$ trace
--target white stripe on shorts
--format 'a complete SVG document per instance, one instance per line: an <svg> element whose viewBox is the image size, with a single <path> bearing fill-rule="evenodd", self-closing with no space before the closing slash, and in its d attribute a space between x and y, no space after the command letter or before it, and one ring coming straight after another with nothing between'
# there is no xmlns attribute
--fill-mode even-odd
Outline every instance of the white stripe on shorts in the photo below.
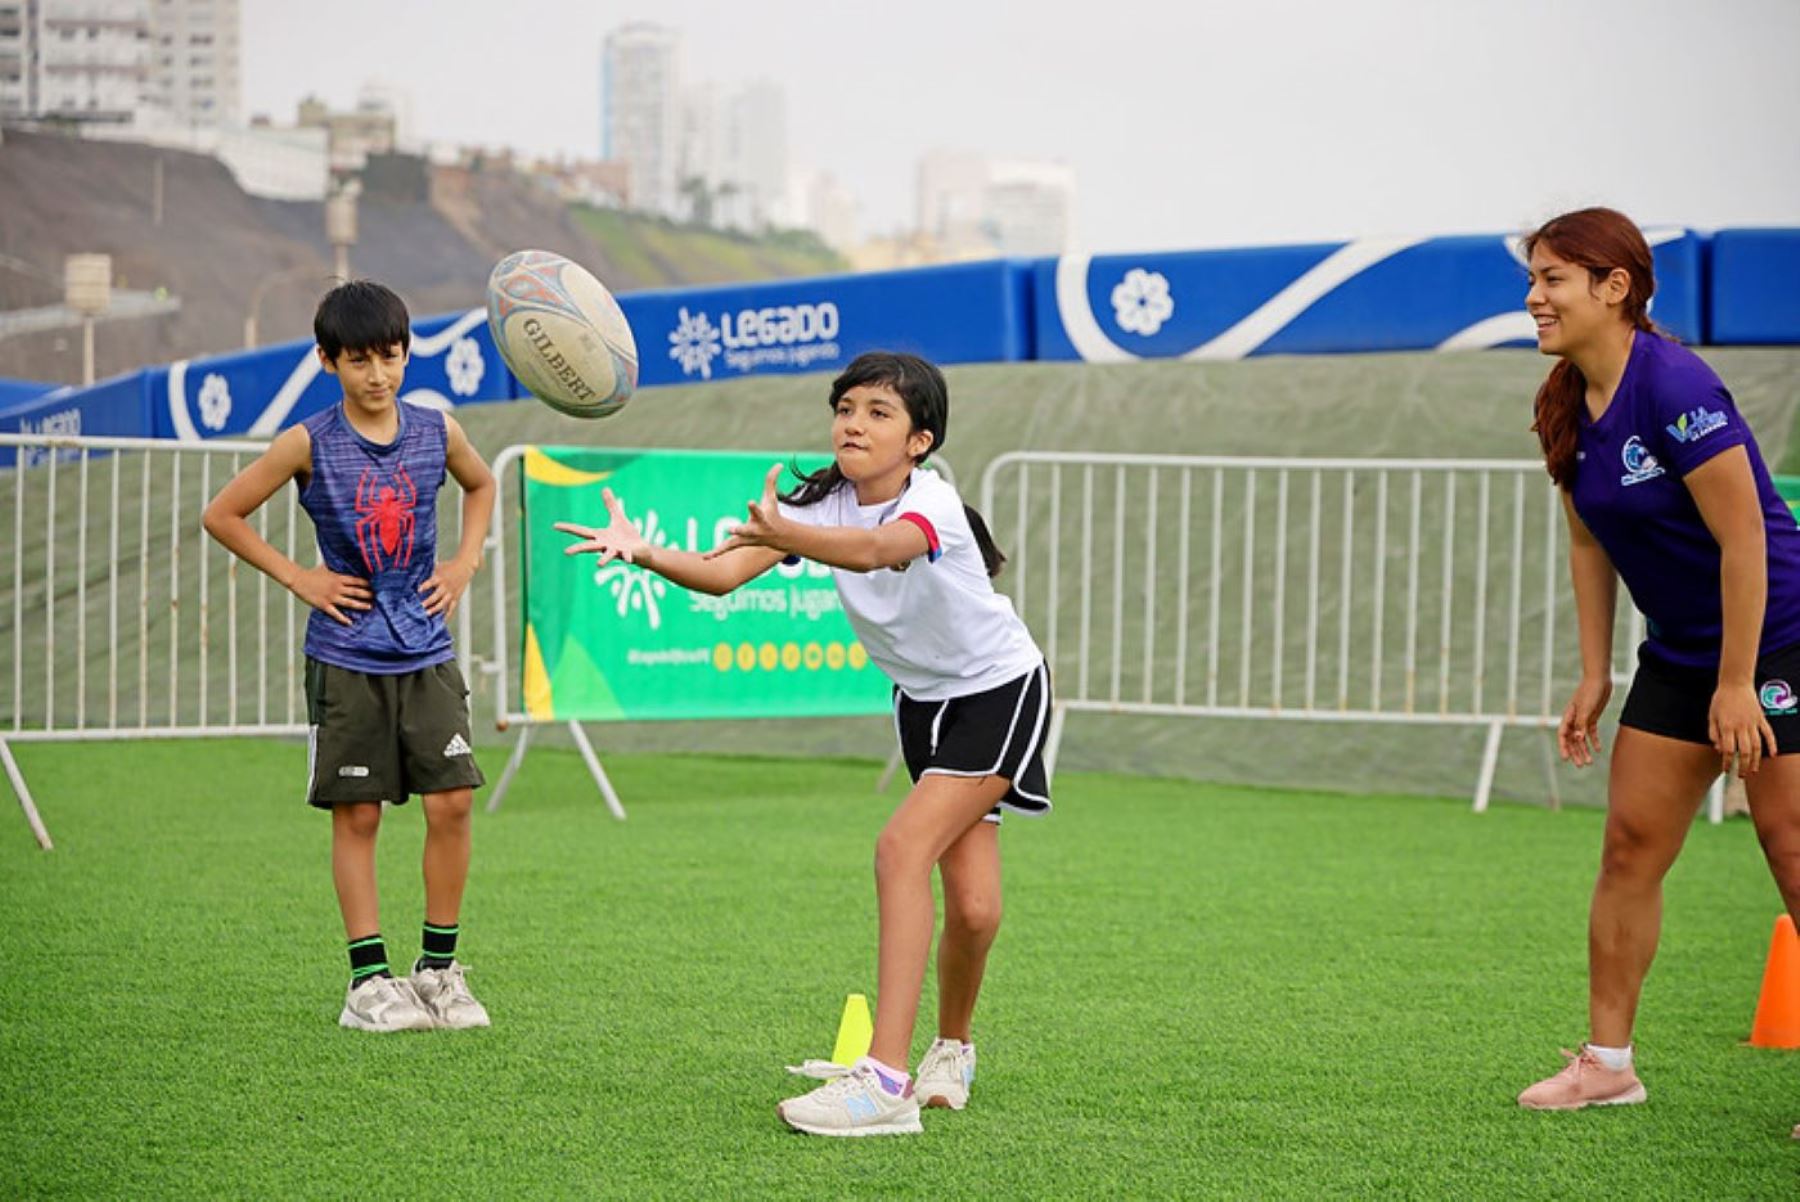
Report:
<svg viewBox="0 0 1800 1202"><path fill-rule="evenodd" d="M309 802L313 799L316 782L317 748L319 729L318 724L308 726L307 753L307 778L305 799Z"/></svg>
<svg viewBox="0 0 1800 1202"><path fill-rule="evenodd" d="M1040 738L1044 731L1046 714L1049 706L1045 703L1048 699L1047 679L1040 700L1037 717L1026 752L1021 761L1021 777L1025 765L1029 763L1037 752ZM1049 805L1048 796L1039 796L1031 794L1019 787L1018 779L1014 778L1013 789L1022 797ZM1047 674L1047 669L1041 665L1038 671L1040 676Z"/></svg>
<svg viewBox="0 0 1800 1202"><path fill-rule="evenodd" d="M1017 728L1019 718L1025 699L1029 692L1031 682L1029 677L1022 682L1020 696L1015 705L1015 711L1008 729L1007 735L993 768L989 769L989 774L996 774L1003 764Z"/></svg>

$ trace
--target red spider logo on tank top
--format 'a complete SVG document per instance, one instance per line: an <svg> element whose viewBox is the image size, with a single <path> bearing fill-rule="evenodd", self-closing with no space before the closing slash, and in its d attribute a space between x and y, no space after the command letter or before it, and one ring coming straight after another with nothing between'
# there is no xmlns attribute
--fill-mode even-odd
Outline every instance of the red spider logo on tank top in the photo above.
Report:
<svg viewBox="0 0 1800 1202"><path fill-rule="evenodd" d="M416 521L414 511L417 501L417 490L405 468L401 466L387 483L379 481L372 469L365 469L358 482L355 505L359 517L355 524L356 540L368 570L372 575L385 567L409 567L413 550Z"/></svg>

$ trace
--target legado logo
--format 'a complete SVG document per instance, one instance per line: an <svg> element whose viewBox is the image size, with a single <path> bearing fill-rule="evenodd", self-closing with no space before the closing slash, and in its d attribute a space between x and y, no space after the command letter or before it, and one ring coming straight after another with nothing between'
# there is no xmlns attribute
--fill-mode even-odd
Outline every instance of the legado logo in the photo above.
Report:
<svg viewBox="0 0 1800 1202"><path fill-rule="evenodd" d="M726 311L716 315L679 308L676 328L669 333L670 357L679 363L684 375L711 379L714 357L723 356L725 366L737 372L750 372L762 367L802 367L839 358L840 312L833 301Z"/></svg>

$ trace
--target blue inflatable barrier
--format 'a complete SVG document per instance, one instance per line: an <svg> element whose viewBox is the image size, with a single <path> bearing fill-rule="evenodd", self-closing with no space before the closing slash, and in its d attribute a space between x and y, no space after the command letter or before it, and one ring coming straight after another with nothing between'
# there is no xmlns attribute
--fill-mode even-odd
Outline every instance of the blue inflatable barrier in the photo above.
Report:
<svg viewBox="0 0 1800 1202"><path fill-rule="evenodd" d="M1800 229L1722 229L1712 238L1710 282L1711 341L1718 344L1800 344Z"/></svg>
<svg viewBox="0 0 1800 1202"><path fill-rule="evenodd" d="M0 377L0 417L4 416L6 411L31 401L45 394L56 390L60 386L46 382L14 378Z"/></svg>
<svg viewBox="0 0 1800 1202"><path fill-rule="evenodd" d="M1347 243L1141 255L1067 256L1034 265L1037 358L1118 362L1143 358L1235 359L1253 355L1530 346L1535 344L1534 325L1524 311L1525 278L1516 237L1477 236L1422 239L1369 239ZM1655 250L1659 286L1654 312L1657 320L1689 342L1703 337L1701 240L1688 230L1646 230Z"/></svg>
<svg viewBox="0 0 1800 1202"><path fill-rule="evenodd" d="M684 384L770 373L835 372L865 349L903 349L946 364L1032 360L1230 359L1258 355L1533 346L1534 326L1522 307L1526 284L1517 236L1485 235L1018 261L992 261L889 272L626 294L618 298L638 341L641 386ZM0 426L176 438L267 437L337 401L341 393L304 339L268 348L178 362L81 390L5 408L8 386L30 389L33 382L0 381ZM1671 227L1645 230L1655 254L1658 288L1652 312L1658 322L1689 343L1800 343L1800 229L1721 230L1709 246L1693 231ZM482 308L418 320L403 399L439 408L525 396L493 347Z"/></svg>
<svg viewBox="0 0 1800 1202"><path fill-rule="evenodd" d="M1009 362L1031 357L1029 296L1013 263L994 261L942 267L783 281L777 283L626 293L617 298L638 342L641 386L690 383L756 374L836 371L866 349L910 351L938 363Z"/></svg>
<svg viewBox="0 0 1800 1202"><path fill-rule="evenodd" d="M218 356L179 362L149 372L155 435L193 441L218 437L268 437L338 401L342 394L334 378L323 369L311 339ZM485 308L422 319L414 324L412 348L401 399L442 409L466 403L514 399L519 388L499 356L487 329Z"/></svg>
<svg viewBox="0 0 1800 1202"><path fill-rule="evenodd" d="M50 390L0 411L0 432L73 436L151 437L146 387L147 372L136 371L101 382L88 389L44 387ZM4 447L0 449L0 469L15 465L15 448ZM23 453L26 467L44 458L44 452L29 449Z"/></svg>

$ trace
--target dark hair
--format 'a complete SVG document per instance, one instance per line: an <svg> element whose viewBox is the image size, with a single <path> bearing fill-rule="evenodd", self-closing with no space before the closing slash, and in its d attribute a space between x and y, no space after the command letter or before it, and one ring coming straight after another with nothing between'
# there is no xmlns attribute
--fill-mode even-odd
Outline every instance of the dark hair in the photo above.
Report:
<svg viewBox="0 0 1800 1202"><path fill-rule="evenodd" d="M335 361L343 351L376 351L399 345L403 351L410 347L410 320L405 304L396 293L382 284L369 280L354 280L337 285L324 295L316 309L313 326L316 341L328 359Z"/></svg>
<svg viewBox="0 0 1800 1202"><path fill-rule="evenodd" d="M1539 245L1589 272L1591 285L1598 285L1615 270L1625 270L1630 280L1621 315L1638 331L1667 336L1649 317L1649 305L1655 290L1654 265L1651 249L1636 225L1622 213L1608 208L1586 208L1552 218L1524 239L1522 249L1527 258ZM1578 367L1564 358L1553 366L1534 399L1532 430L1537 434L1550 478L1565 489L1573 487L1581 409L1585 402L1586 382Z"/></svg>
<svg viewBox="0 0 1800 1202"><path fill-rule="evenodd" d="M892 389L904 403L914 432L930 434L931 444L916 462L922 464L945 445L948 421L948 386L940 370L928 361L910 354L875 351L858 355L832 383L828 403L833 413L842 397L854 387L884 386ZM847 481L835 461L807 474L794 470L801 482L781 499L789 504L801 506L814 504L837 490ZM990 579L998 575L1006 559L994 542L983 518L972 506L963 505Z"/></svg>

